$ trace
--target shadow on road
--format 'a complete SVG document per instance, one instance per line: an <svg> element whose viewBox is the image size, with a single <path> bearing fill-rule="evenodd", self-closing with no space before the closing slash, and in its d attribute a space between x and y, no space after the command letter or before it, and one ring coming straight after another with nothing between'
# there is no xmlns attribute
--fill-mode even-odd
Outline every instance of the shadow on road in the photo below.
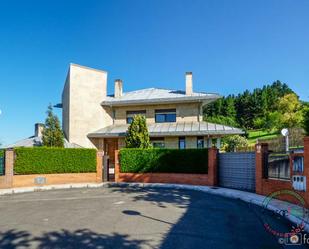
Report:
<svg viewBox="0 0 309 249"><path fill-rule="evenodd" d="M276 229L285 231L289 231L291 224L284 219L265 212L259 207L254 205L250 205L241 201L229 199L196 191L190 191L173 189L143 188L112 188L111 191L130 196L129 197L132 202L149 202L161 208L163 212L172 205L178 208L184 209L184 213L175 224L166 222L170 227L169 232L165 235L159 246L160 249L193 249L211 248L218 249L222 248L227 249L229 248L234 249L248 248L252 249L283 248L278 242L278 238L269 233L263 226L263 220L271 221L271 225ZM53 231L44 233L40 236L36 237L26 231L10 230L4 232L0 232L0 249L30 248L47 249L53 248L70 249L80 248L99 249L112 248L137 249L146 247L151 249L150 241L140 239L136 240L131 238L129 234L121 234L117 233L109 234L100 234L88 229L74 230L76 231L64 230ZM151 214L146 213L142 213L138 210L128 210L124 207L122 214L142 217L146 219L151 219L157 222L164 222L155 217L151 217Z"/></svg>
<svg viewBox="0 0 309 249"><path fill-rule="evenodd" d="M41 237L32 237L28 232L24 231L10 230L6 232L0 232L0 248L3 249L29 248L48 249L75 249L82 248L97 249L114 248L135 249L139 249L143 243L144 246L148 242L144 240L133 240L128 238L128 235L123 235L116 233L111 235L99 234L92 231L88 229L82 229L74 231L63 230L44 233Z"/></svg>

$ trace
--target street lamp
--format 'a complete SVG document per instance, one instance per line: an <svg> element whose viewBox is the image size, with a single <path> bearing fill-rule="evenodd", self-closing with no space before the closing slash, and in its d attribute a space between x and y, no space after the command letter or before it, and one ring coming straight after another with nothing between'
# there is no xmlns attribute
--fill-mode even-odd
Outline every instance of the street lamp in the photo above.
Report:
<svg viewBox="0 0 309 249"><path fill-rule="evenodd" d="M286 152L290 151L289 150L289 136L288 138L289 134L289 130L287 128L283 128L281 131L281 133L285 138Z"/></svg>

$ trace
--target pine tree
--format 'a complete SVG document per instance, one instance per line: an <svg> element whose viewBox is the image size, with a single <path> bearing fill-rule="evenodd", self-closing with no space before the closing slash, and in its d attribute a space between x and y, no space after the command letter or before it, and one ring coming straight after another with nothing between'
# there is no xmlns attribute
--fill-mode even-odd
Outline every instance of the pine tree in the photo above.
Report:
<svg viewBox="0 0 309 249"><path fill-rule="evenodd" d="M63 133L60 126L60 122L57 116L53 113L53 109L51 104L50 104L46 113L47 113L47 117L45 121L45 125L44 129L42 133L43 146L52 147L64 147L64 138Z"/></svg>
<svg viewBox="0 0 309 249"><path fill-rule="evenodd" d="M133 120L128 129L128 131L125 139L126 147L131 148L147 148L151 147L149 135L148 130L146 123L146 119L145 116L141 115L134 115Z"/></svg>

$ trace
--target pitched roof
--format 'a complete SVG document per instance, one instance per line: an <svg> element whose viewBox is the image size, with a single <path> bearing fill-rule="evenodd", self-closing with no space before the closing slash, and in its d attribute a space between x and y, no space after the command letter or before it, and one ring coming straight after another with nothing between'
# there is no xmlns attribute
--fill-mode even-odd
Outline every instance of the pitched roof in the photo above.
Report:
<svg viewBox="0 0 309 249"><path fill-rule="evenodd" d="M112 95L107 96L105 100L101 104L104 106L118 106L132 104L158 103L162 103L163 102L167 103L188 102L197 101L201 102L208 103L217 99L220 98L220 95L212 93L208 93L196 92L191 95L186 95L184 91L156 88L148 88L130 92L124 93L120 98L116 98Z"/></svg>
<svg viewBox="0 0 309 249"><path fill-rule="evenodd" d="M149 124L148 126L149 136L176 136L193 135L197 136L218 135L244 134L244 132L240 129L228 126L217 124L205 122L175 122L171 123L157 123ZM96 131L92 133L88 134L88 137L114 137L125 136L127 130L129 125L127 124L122 124L120 125L111 125Z"/></svg>
<svg viewBox="0 0 309 249"><path fill-rule="evenodd" d="M42 146L42 137L36 136L31 136L31 137L24 139L18 141L12 144L7 145L2 148L7 148L24 147L29 147ZM68 142L65 138L64 141L64 147L67 148L81 148L83 147L77 144Z"/></svg>

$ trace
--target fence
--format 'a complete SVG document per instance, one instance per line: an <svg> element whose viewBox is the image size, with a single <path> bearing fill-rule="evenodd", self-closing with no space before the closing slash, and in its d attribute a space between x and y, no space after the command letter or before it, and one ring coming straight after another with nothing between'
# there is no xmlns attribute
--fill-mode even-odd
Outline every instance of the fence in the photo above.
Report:
<svg viewBox="0 0 309 249"><path fill-rule="evenodd" d="M266 162L267 164L268 176L269 178L282 179L289 180L290 178L290 158L289 154L285 153L268 153L266 154L267 158Z"/></svg>

